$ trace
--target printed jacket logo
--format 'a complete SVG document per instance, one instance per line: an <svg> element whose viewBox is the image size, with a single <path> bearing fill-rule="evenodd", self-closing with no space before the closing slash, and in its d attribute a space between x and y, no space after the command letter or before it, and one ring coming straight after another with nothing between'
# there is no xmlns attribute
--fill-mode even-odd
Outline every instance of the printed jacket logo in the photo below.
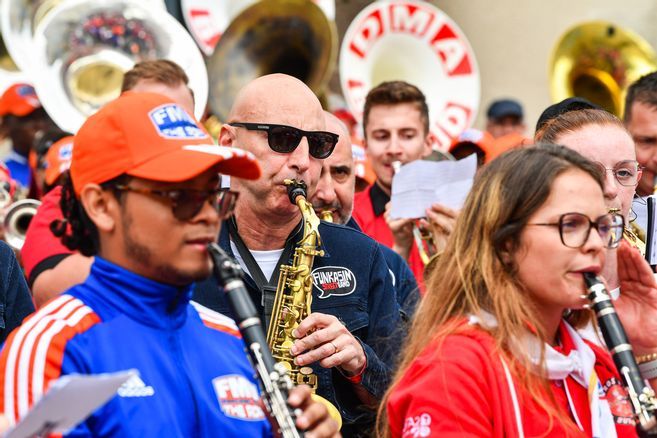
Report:
<svg viewBox="0 0 657 438"><path fill-rule="evenodd" d="M124 398L131 397L149 397L154 395L154 388L151 386L147 386L142 379L138 376L133 376L120 387L117 392L119 396Z"/></svg>
<svg viewBox="0 0 657 438"><path fill-rule="evenodd" d="M333 296L344 296L352 294L355 291L357 282L355 276L352 271L344 267L333 266L317 267L312 271L313 285L319 292L318 298L323 299Z"/></svg>
<svg viewBox="0 0 657 438"><path fill-rule="evenodd" d="M165 138L172 139L200 139L208 137L206 133L198 126L193 118L181 107L175 104L166 104L158 107L149 112L149 116L159 135Z"/></svg>
<svg viewBox="0 0 657 438"><path fill-rule="evenodd" d="M238 419L250 421L258 421L264 419L265 415L260 405L260 397L257 389L255 385L243 376L237 375L228 375L224 376L216 377L212 382L219 404L223 412L226 416Z"/></svg>

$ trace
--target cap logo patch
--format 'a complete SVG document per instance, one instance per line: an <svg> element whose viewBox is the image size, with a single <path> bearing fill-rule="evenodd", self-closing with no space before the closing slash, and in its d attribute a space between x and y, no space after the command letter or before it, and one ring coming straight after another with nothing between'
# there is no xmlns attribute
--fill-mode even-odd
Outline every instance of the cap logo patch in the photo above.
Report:
<svg viewBox="0 0 657 438"><path fill-rule="evenodd" d="M73 143L68 143L66 144L61 146L58 152L58 157L60 161L70 161L72 157L72 155Z"/></svg>
<svg viewBox="0 0 657 438"><path fill-rule="evenodd" d="M149 116L160 136L170 139L197 139L208 138L208 135L199 127L191 116L181 107L175 104L167 104L158 107L149 112Z"/></svg>
<svg viewBox="0 0 657 438"><path fill-rule="evenodd" d="M352 294L356 288L356 278L352 271L344 267L330 266L316 268L312 271L313 285L319 292L318 299L324 299L333 296L344 296Z"/></svg>

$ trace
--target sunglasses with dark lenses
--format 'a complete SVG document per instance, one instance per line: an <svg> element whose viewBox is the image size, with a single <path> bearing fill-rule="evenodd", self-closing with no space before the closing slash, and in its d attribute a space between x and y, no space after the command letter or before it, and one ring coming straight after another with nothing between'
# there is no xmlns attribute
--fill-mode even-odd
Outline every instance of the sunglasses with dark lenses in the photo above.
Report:
<svg viewBox="0 0 657 438"><path fill-rule="evenodd" d="M209 202L212 207L216 210L220 218L224 219L228 217L233 213L238 196L238 192L232 191L226 188L221 188L210 190L178 189L166 190L159 190L144 188L140 188L123 185L117 185L113 187L120 191L129 191L149 195L153 195L168 199L171 203L173 215L180 221L186 221L191 219L197 215L201 210L205 202Z"/></svg>
<svg viewBox="0 0 657 438"><path fill-rule="evenodd" d="M580 213L567 213L560 216L557 223L531 223L526 225L553 226L558 228L561 240L563 245L572 248L580 248L587 242L592 228L596 229L606 248L612 249L618 247L623 236L624 224L624 219L622 215L614 213L605 214L599 217L594 221L590 220L588 216Z"/></svg>
<svg viewBox="0 0 657 438"><path fill-rule="evenodd" d="M267 132L268 145L274 151L280 153L290 153L294 151L300 143L304 136L307 138L309 146L309 152L312 157L319 159L324 159L330 156L338 141L339 136L333 133L324 131L306 131L293 127L285 125L253 123L232 122L227 124L231 126L244 128L248 130L262 131Z"/></svg>

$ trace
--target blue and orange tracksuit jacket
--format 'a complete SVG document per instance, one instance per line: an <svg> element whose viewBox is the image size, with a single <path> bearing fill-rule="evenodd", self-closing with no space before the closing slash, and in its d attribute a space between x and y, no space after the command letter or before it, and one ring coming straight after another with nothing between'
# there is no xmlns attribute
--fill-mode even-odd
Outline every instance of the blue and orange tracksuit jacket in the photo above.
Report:
<svg viewBox="0 0 657 438"><path fill-rule="evenodd" d="M53 300L29 318L11 334L0 355L0 408L12 422L18 422L47 390L51 382L63 375L75 373L92 374L137 369L140 376L127 381L112 399L71 432L69 436L173 437L246 436L271 436L270 427L259 404L259 394L253 371L244 351L244 344L232 320L190 301L191 287L179 288L149 280L97 257L86 281Z"/></svg>

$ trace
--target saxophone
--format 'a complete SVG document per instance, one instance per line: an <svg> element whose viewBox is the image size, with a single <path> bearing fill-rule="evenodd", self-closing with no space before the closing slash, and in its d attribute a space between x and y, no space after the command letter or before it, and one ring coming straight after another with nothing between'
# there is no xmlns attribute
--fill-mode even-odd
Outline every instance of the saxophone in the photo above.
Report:
<svg viewBox="0 0 657 438"><path fill-rule="evenodd" d="M303 236L296 247L291 265L281 265L279 278L271 317L267 333L267 341L275 360L287 368L288 373L294 384L305 384L311 387L314 399L325 404L332 418L341 425L341 418L337 408L328 401L315 394L317 386L317 377L313 372L311 367L300 367L294 363L294 357L289 353L295 339L292 333L300 323L304 319L311 314L312 292L313 283L311 273L315 256L323 256L324 252L317 247L321 244L318 228L320 221L311 205L306 198L306 185L304 181L285 180L290 201L298 206L301 212L304 224Z"/></svg>
<svg viewBox="0 0 657 438"><path fill-rule="evenodd" d="M646 240L645 232L637 225L633 222L630 222L629 225L626 225L623 232L623 237L631 246L635 248L640 252L642 256L645 256L646 248L645 240ZM609 208L608 212L612 214L620 214L620 208Z"/></svg>

